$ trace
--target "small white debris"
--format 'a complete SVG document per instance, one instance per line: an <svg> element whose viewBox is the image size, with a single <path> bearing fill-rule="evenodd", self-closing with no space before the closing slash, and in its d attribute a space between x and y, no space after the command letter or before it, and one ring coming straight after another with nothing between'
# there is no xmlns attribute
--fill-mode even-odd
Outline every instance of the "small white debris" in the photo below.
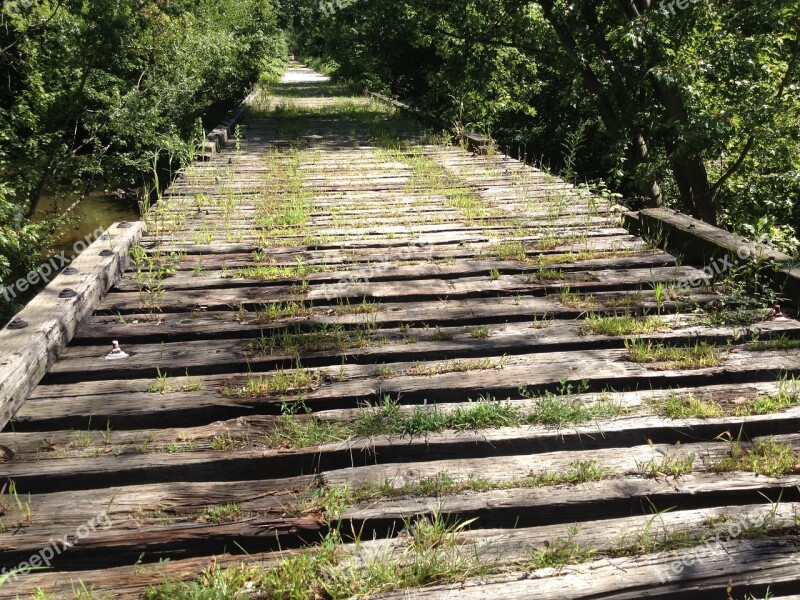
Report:
<svg viewBox="0 0 800 600"><path fill-rule="evenodd" d="M112 349L107 356L106 354L105 360L119 360L124 359L129 357L128 353L123 352L120 346L118 341L112 341Z"/></svg>

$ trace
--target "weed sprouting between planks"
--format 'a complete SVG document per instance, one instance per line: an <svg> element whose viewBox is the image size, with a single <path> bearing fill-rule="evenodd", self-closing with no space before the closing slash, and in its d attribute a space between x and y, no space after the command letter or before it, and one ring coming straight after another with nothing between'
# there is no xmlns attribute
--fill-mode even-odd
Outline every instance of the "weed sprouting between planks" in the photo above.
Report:
<svg viewBox="0 0 800 600"><path fill-rule="evenodd" d="M726 353L710 343L704 341L688 346L670 346L649 340L635 339L626 339L625 344L629 359L633 362L647 365L651 368L657 370L700 369L719 366L727 359Z"/></svg>
<svg viewBox="0 0 800 600"><path fill-rule="evenodd" d="M353 421L326 421L312 415L285 414L267 438L278 447L305 447L355 438L382 436L417 436L450 431L477 431L507 427L519 427L530 425L562 426L573 423L582 423L618 416L625 413L624 407L610 401L584 402L573 396L571 388L567 394L549 393L535 397L529 405L486 397L443 409L435 404L404 408L387 396L379 404L363 406Z"/></svg>
<svg viewBox="0 0 800 600"><path fill-rule="evenodd" d="M670 325L659 316L635 317L630 314L605 316L593 313L587 316L579 329L580 335L599 335L619 337L619 336L636 335L670 330Z"/></svg>
<svg viewBox="0 0 800 600"><path fill-rule="evenodd" d="M196 582L187 583L169 579L147 590L144 597L148 600L196 600L200 598L243 598L254 593L260 597L296 599L368 597L377 593L456 581L468 577L489 573L492 567L484 562L474 546L460 541L459 536L473 521L449 521L437 512L430 517L420 517L406 521L403 535L386 551L360 553L362 542L346 544L341 533L333 530L316 546L286 556L266 566L240 566L224 569L215 565L206 570Z"/></svg>
<svg viewBox="0 0 800 600"><path fill-rule="evenodd" d="M652 399L648 403L653 406L658 413L669 418L676 419L697 418L701 419L718 418L728 416L746 417L779 413L786 410L800 406L800 384L796 378L787 376L779 380L776 391L769 393L759 394L754 397L734 403L722 403L709 396L699 396L692 393L682 394L672 393L668 399Z"/></svg>

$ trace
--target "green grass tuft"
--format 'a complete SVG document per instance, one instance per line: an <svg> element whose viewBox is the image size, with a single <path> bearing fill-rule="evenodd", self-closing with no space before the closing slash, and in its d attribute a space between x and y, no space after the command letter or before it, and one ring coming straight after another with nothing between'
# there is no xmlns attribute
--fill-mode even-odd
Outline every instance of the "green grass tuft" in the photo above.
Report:
<svg viewBox="0 0 800 600"><path fill-rule="evenodd" d="M591 314L586 319L579 329L579 333L583 335L590 334L594 335L615 336L638 335L663 331L667 331L671 328L661 317L653 316L638 318L629 314L614 316L606 316Z"/></svg>
<svg viewBox="0 0 800 600"><path fill-rule="evenodd" d="M722 364L726 358L718 348L706 342L699 342L692 346L670 346L646 340L634 339L625 340L625 346L631 361L641 364L646 364L656 370L679 370L700 369L718 366Z"/></svg>

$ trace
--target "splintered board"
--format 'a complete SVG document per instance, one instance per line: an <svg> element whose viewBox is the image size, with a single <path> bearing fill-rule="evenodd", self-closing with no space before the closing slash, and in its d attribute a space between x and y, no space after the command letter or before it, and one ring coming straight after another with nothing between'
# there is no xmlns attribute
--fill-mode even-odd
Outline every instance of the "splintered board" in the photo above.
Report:
<svg viewBox="0 0 800 600"><path fill-rule="evenodd" d="M682 285L704 280L703 265L689 263L624 230L615 198L577 187L490 149L466 151L430 134L390 105L348 95L308 69L294 65L281 85L252 94L238 127L213 155L184 169L147 218L147 232L131 253L131 266L97 307L0 436L4 490L0 506L2 567L50 564L4 582L3 598L183 598L224 579L246 597L527 598L743 598L798 594L799 418L800 323L721 285ZM129 358L104 360L115 339Z"/></svg>

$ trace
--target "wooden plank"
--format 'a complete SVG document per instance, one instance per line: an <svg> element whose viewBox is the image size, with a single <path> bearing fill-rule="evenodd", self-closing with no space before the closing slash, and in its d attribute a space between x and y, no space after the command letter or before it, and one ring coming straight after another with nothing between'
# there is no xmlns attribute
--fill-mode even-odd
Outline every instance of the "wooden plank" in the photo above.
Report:
<svg viewBox="0 0 800 600"><path fill-rule="evenodd" d="M771 505L762 503L758 505L674 511L665 511L656 515L644 507L640 507L636 515L619 518L605 518L579 523L563 523L526 528L465 530L458 535L459 550L465 554L478 556L488 565L518 565L529 561L533 551L546 549L568 539L585 551L593 550L599 557L607 553L637 550L655 540L667 539L679 532L687 536L705 534L710 543L715 541L715 528L707 523L722 520L723 524L719 529L720 537L725 531L725 525L772 522L776 534L788 534L794 526L794 514L797 504L787 503L777 506L771 515ZM370 561L403 563L408 555L408 542L401 537L390 540L362 541L357 548L345 550L356 554L357 564ZM741 531L745 526L739 525Z"/></svg>
<svg viewBox="0 0 800 600"><path fill-rule="evenodd" d="M393 463L389 462L328 470L320 475L328 485L349 485L354 488L370 485L386 485L398 489L446 473L456 482L482 479L498 482L523 479L531 474L551 472L563 473L575 462L576 456L569 452L554 450L533 455L521 454L502 456L498 453L489 457L447 459L441 455L436 455L434 459ZM664 456L671 456L680 461L694 454L695 458L694 471L710 471L716 462L730 453L730 444L717 442L686 443L677 447L672 444L650 444L622 448L587 449L579 453L581 460L594 460L602 467L608 469L614 474L628 476L640 473L639 465L650 460L660 461ZM775 436L776 441L794 444L798 443L797 435ZM593 448L594 444L588 443L586 448Z"/></svg>
<svg viewBox="0 0 800 600"><path fill-rule="evenodd" d="M521 488L451 494L444 496L405 497L365 501L342 512L339 518L344 523L354 522L359 528L364 522L394 524L423 515L442 515L451 521L477 519L476 524L482 528L510 528L582 522L628 516L650 505L658 508L679 507L683 510L696 508L765 502L762 493L773 499L781 496L788 501L800 480L797 475L769 480L766 485L762 478L740 473L721 474L693 473L678 478L644 479L640 477L618 477L604 481L536 488Z"/></svg>
<svg viewBox="0 0 800 600"><path fill-rule="evenodd" d="M157 377L159 370L173 377L186 375L240 373L246 365L253 374L296 367L299 358L304 367L338 366L358 361L373 364L463 358L501 357L505 355L527 356L527 367L552 373L554 367L570 380L580 375L597 380L658 376L657 369L632 362L625 347L625 338L650 340L674 345L693 346L700 341L716 344L740 344L748 340L739 338L742 328L724 327L693 327L673 332L620 337L579 335L574 325L561 323L538 329L535 322L505 324L492 328L487 335L475 336L472 328L445 328L448 339L442 340L442 330L376 330L349 344L324 337L324 331L313 339L319 350L296 351L281 346L280 330L276 331L275 348L271 349L268 336L263 349L249 340L220 340L211 347L204 341L191 341L169 344L129 344L125 349L131 356L123 361L103 361L103 346L70 347L49 372L47 382L61 383L84 379L119 378L120 374L139 377ZM724 368L731 374L749 372L746 361L768 369L765 362L776 355L770 351L750 350L741 347L720 359L721 365L687 370L683 377L693 372L710 375ZM765 339L798 334L797 323L776 321L756 325L747 329ZM771 365L774 371L794 372L796 361L790 356L786 362ZM499 375L515 380L522 370L510 365ZM485 380L485 374L466 373L465 380L475 375ZM549 359L558 357L561 365L553 365ZM582 350L582 356L576 358L571 352Z"/></svg>
<svg viewBox="0 0 800 600"><path fill-rule="evenodd" d="M367 317L358 313L359 300L350 306L315 306L310 303L302 303L302 313L295 317L287 316L273 320L265 314L266 307L254 310L203 310L192 314L178 313L145 314L120 316L97 314L92 316L75 336L73 345L95 345L98 339L111 335L128 343L187 341L197 339L253 338L288 329L306 331L340 323L345 329L364 324ZM542 297L530 296L497 298L488 303L485 299L442 300L414 302L387 302L374 305L368 321L380 328L410 327L416 329L439 327L446 328L531 321L533 314L544 320L537 326L547 330L566 320L577 320L572 326L576 331L582 326L577 321L587 310L565 306L556 295ZM628 305L616 303L625 300L625 293L599 293L594 295L597 305L596 314L611 315L639 315L659 312L667 318L678 313L684 302L666 301L658 304L652 291L642 291L639 302ZM719 297L715 294L697 294L690 298L698 308L706 307ZM682 322L688 324L697 317L675 316ZM463 333L455 328L444 333Z"/></svg>
<svg viewBox="0 0 800 600"><path fill-rule="evenodd" d="M465 230L461 232L450 232L445 238L438 234L426 234L413 238L402 236L391 238L353 239L343 237L335 241L324 238L315 238L321 241L314 241L304 238L286 238L283 245L271 246L267 249L270 256L283 252L298 252L334 250L342 251L375 250L394 248L430 247L434 252L440 247L446 250L455 247L467 247L494 244L501 240L492 238L481 231ZM211 244L184 241L157 245L162 257L174 252L182 256L203 256L241 254L264 250L260 239L248 243L219 240ZM536 255L548 256L559 253L578 253L582 251L609 250L626 250L630 246L641 247L641 241L630 235L617 235L560 243L548 249L537 250ZM142 246L151 252L155 246L151 242L143 241ZM521 241L531 241L526 238Z"/></svg>
<svg viewBox="0 0 800 600"><path fill-rule="evenodd" d="M3 588L3 594L9 594L8 598L26 598L31 596L37 588L44 589L52 600L75 600L75 592L84 586L102 598L104 594L117 600L141 600L146 589L159 584L167 578L184 581L196 578L198 574L208 568L212 562L221 568L238 566L244 561L267 565L275 561L275 553L255 554L245 558L240 555L227 553L209 557L202 557L180 560L172 560L159 563L89 570L57 572L35 571L11 580Z"/></svg>
<svg viewBox="0 0 800 600"><path fill-rule="evenodd" d="M494 269L503 274L529 274L535 278L545 267L535 262L491 260L458 260L444 264L392 264L390 256L386 256L379 266L369 265L353 268L352 264L329 265L303 262L303 266L311 271L303 278L311 284L327 283L332 285L342 281L360 281L367 279L374 282L405 281L434 278L444 280L487 275ZM560 270L564 281L595 278L598 270L610 270L675 267L674 258L643 256L594 260L565 264L548 264L546 270L551 276ZM265 280L240 277L231 277L230 270L208 270L198 275L182 272L163 280L163 285L171 291L197 289L246 287L259 284ZM140 285L133 276L127 275L114 287L114 292L138 292ZM251 268L280 266L297 267L297 262L289 263L253 262L252 258L246 266ZM296 278L288 277L278 277L266 280L272 282Z"/></svg>
<svg viewBox="0 0 800 600"><path fill-rule="evenodd" d="M238 105L227 114L221 123L207 134L205 147L206 151L213 155L225 147L234 131L235 126L237 122L241 118L247 107L255 98L256 91L253 91Z"/></svg>
<svg viewBox="0 0 800 600"><path fill-rule="evenodd" d="M318 516L285 517L280 514L266 515L249 515L240 521L215 523L198 518L192 521L166 520L163 524L110 523L101 527L75 546L60 554L53 562L54 567L66 570L105 566L119 566L135 563L144 553L161 556L165 560L223 553L231 547L243 549L251 553L289 549L318 540L327 532L327 527ZM49 531L38 532L34 540L17 539L13 548L2 548L4 557L10 564L20 564L42 549L42 543L61 534L65 530L53 528ZM47 537L38 537L39 532Z"/></svg>
<svg viewBox="0 0 800 600"><path fill-rule="evenodd" d="M723 542L710 549L701 551L702 560L698 560L697 548L672 552L596 561L581 565L537 571L524 571L489 578L485 577L453 584L436 586L380 595L384 600L399 600L411 597L422 600L443 600L457 597L464 600L488 600L500 597L510 600L525 600L540 597L562 600L601 598L617 600L638 600L642 598L685 598L692 600L708 596L710 591L722 595L732 583L737 595L753 590L757 593L771 585L797 584L796 564L800 557L796 536Z"/></svg>
<svg viewBox="0 0 800 600"><path fill-rule="evenodd" d="M14 422L15 429L22 432L56 430L70 427L78 431L101 428L108 423L116 430L128 430L148 427L189 426L206 425L214 421L254 415L278 415L284 401L304 401L307 407L326 419L330 410L350 412L349 418L355 418L365 402L378 402L382 400L381 390L370 382L348 381L325 385L316 390L290 393L282 397L248 398L238 400L221 398L216 390L227 384L245 383L247 375L239 374L234 376L198 377L192 383L202 383L204 390L188 392L180 391L182 379L172 379L177 390L161 393L147 392L156 383L153 379L88 381L72 384L39 386L35 398L26 403ZM450 375L445 381L427 377L427 389L423 378L394 383L384 391L406 407L424 402L447 409L447 402L462 403L467 399L495 393L501 399L512 390L501 380L495 387L476 378L470 385L452 385L458 378ZM680 388L681 380L673 377L653 378L639 391L609 394L609 398L630 409L641 403L640 395L656 398L673 393L700 396L707 394L719 395L720 401L730 397L724 386L712 385L716 381L731 380L723 372L716 378L701 377L695 382L704 388ZM774 381L763 384L749 384L747 375L733 378L742 380L732 401L739 402L760 395L776 392L778 386ZM561 384L558 378L543 382L528 375L530 393L557 392ZM345 376L350 379L375 377L376 367L347 366ZM412 369L413 363L386 365L390 369ZM577 401L592 401L591 396L578 396ZM623 381L610 384L618 388L625 387ZM338 377L339 368L332 375Z"/></svg>
<svg viewBox="0 0 800 600"><path fill-rule="evenodd" d="M158 305L163 312L189 312L197 307L216 308L290 301L312 301L332 303L349 299L356 303L367 297L382 302L417 301L422 299L494 297L553 293L565 289L586 294L617 290L636 291L655 284L684 280L698 275L699 271L692 267L681 266L639 269L605 270L595 272L591 281L561 280L551 281L523 275L501 275L495 279L488 273L482 277L465 277L454 281L438 279L395 282L339 282L340 278L328 276L330 281L310 285L307 291L296 288L303 278L291 279L232 289L186 290L174 291L167 288L158 297ZM97 309L115 314L127 314L144 311L142 298L138 292L121 292L110 296Z"/></svg>
<svg viewBox="0 0 800 600"><path fill-rule="evenodd" d="M179 418L188 425L255 414L278 414L284 400L304 400L307 407L316 410L354 408L366 402L378 402L387 396L409 404L456 402L485 395L501 398L518 397L520 385L534 393L555 392L565 379L576 386L587 378L596 389L665 389L693 385L706 385L734 381L749 383L757 380L774 381L785 373L800 375L800 366L790 352L760 352L756 355L736 353L724 366L682 373L652 371L621 365L609 368L621 354L611 356L609 351L596 351L594 357L584 356L578 361L569 362L569 353L549 355L533 367L529 360L516 367L506 366L494 381L487 381L484 373L449 373L433 377L421 376L382 380L364 373L365 379L330 383L313 390L302 390L282 396L235 399L221 398L216 390L223 385L244 385L248 375L235 374L216 380L210 379L206 390L160 394L146 393L147 386L154 384L156 379L139 381L139 393L129 395L132 387L115 380L97 395L84 395L65 403L56 394L26 405L16 421L17 430L29 431L31 427L47 428L50 422L85 430L91 418L95 428L102 427L110 419L114 428L135 428L176 422ZM337 379L339 367L333 367L330 377ZM179 371L172 380L179 382L185 372ZM546 363L547 359L563 362Z"/></svg>
<svg viewBox="0 0 800 600"><path fill-rule="evenodd" d="M277 429L286 432L290 424L299 427L310 425L312 420L319 419L322 425L350 425L349 430L354 431L353 423L365 410L359 408L317 412L314 416L300 415L289 420L281 416L254 415L192 427L192 419L179 416L171 420L159 414L151 418L156 425L149 429L132 429L132 420L125 420L123 428L113 428L118 419L108 419L104 428L92 429L90 425L82 429L25 431L0 434L0 443L14 451L14 458L3 457L2 462L36 461L44 468L48 462L72 458L82 458L160 453L223 452L233 449L292 449L292 444L272 438ZM535 437L541 449L561 447L566 452L581 435L592 436L602 432L603 440L587 442L585 447L607 448L636 443L644 439L665 443L715 438L733 431L748 437L792 433L800 409L794 408L765 415L710 418L671 419L654 415L657 402L664 402L682 391L654 390L645 394L640 392L589 394L572 397L564 397L563 401L586 407L612 402L623 415L613 419L597 418L588 423L562 424L556 436L549 427L530 425L530 438L519 438L519 444L532 444ZM779 392L780 387L761 384L737 391L715 385L716 398L728 397L728 408L733 409L739 403ZM532 414L541 404L540 399L504 401L505 406ZM429 405L426 410L440 414L450 414L464 409L464 402ZM340 441L348 441L356 434L343 427L338 436ZM403 405L396 410L411 415L414 407ZM697 395L701 391L690 389L682 393ZM57 419L57 415L48 415L50 424ZM335 428L331 439L337 440Z"/></svg>
<svg viewBox="0 0 800 600"><path fill-rule="evenodd" d="M381 595L386 598L401 598L412 592L415 597L435 598L450 597L457 589L459 597L488 598L501 591L510 591L514 598L529 598L521 593L531 593L530 582L535 583L555 594L546 597L588 597L581 594L572 596L578 591L593 596L612 586L621 566L630 576L635 575L637 585L626 579L625 589L641 589L642 580L655 584L655 575L661 585L666 585L674 590L685 581L685 577L678 578L671 570L676 560L680 561L686 555L696 557L687 564L697 563L698 554L713 565L692 577L706 586L719 587L725 578L748 564L746 581L752 584L751 575L755 570L759 582L765 579L755 568L767 568L771 576L786 577L791 560L797 558L795 538L786 536L755 540L720 542L673 552L634 558L596 560L583 565L527 572L522 577L503 574L448 585ZM566 536L566 528L562 526L510 532L467 532L462 535L460 552L478 554L490 564L493 558L503 557L512 564L521 562L537 545L544 546ZM579 534L581 543L596 543L600 550L611 547L626 535L635 536L648 526L660 532L662 528L681 528L689 533L706 523L725 516L719 509L666 514L653 526L649 516L612 520L604 524L589 524L586 531ZM384 541L376 540L341 546L342 562L353 567L373 561L392 560L410 560L405 540ZM197 561L187 560L166 568L140 567L137 574L144 576L139 586L160 581L156 576L189 577L186 566L197 565ZM33 574L15 583L11 590L31 589L34 583L56 590L59 583L52 575ZM757 522L769 510L762 506L734 509L727 514L735 522ZM257 554L236 560L228 556L221 556L218 564L275 564L279 554ZM104 572L86 571L60 575L105 590ZM793 520L790 506L778 508L774 521L778 527ZM117 578L127 580L125 567L111 571ZM586 572L603 575L598 579L579 576ZM563 595L566 575L571 595ZM722 556L731 557L727 566L721 561ZM778 558L788 552L789 556L782 562ZM609 530L621 534L609 536Z"/></svg>
<svg viewBox="0 0 800 600"><path fill-rule="evenodd" d="M287 477L320 473L325 482L357 484L390 482L397 487L447 471L460 480L479 475L495 479L525 477L535 463L537 470L564 469L576 459L564 453L569 444L599 449L584 452L584 457L594 458L615 472L630 474L639 472L637 461L647 461L668 453L686 458L692 452L696 457L695 469L700 470L729 453L731 444L720 441L687 443L676 449L673 444L681 439L680 432L656 431L654 438L670 440L654 447L636 445L647 439L641 430L624 431L616 436L612 425L604 429L581 428L560 438L552 428L510 428L479 432L455 432L433 433L411 439L395 436L349 439L310 448L288 449L258 447L225 451L203 450L177 453L140 451L121 455L106 454L49 461L46 473L37 460L6 461L4 469L8 478L14 480L20 493L37 493L98 488L125 484L140 485L187 478L193 481L262 480L267 472L272 477ZM600 434L612 437L619 447L607 448L605 442L582 440L588 435L595 437ZM797 435L774 436L776 441L797 446ZM502 464L506 471L492 471ZM716 427L720 434L731 429Z"/></svg>
<svg viewBox="0 0 800 600"><path fill-rule="evenodd" d="M632 477L575 485L456 494L447 496L373 500L345 509L336 521L346 531L363 531L365 538L382 537L408 520L419 516L439 514L449 521L475 519L474 536L484 536L487 529L552 528L535 532L544 538L561 536L567 524L583 522L581 543L590 527L600 527L606 538L611 538L608 519L620 519L639 514L649 506L660 508L679 506L681 511L724 511L720 506L736 507L750 504L769 509L763 494L772 499L782 497L781 510L791 505L792 490L800 481L796 475L771 480L767 488L760 479L748 474L709 475L700 473L687 475L677 480L648 480ZM318 516L311 511L300 515L305 492L315 486L312 476L287 480L264 480L255 485L251 482L172 483L164 485L134 486L93 490L89 502L71 506L72 494L66 491L30 497L33 521L0 534L0 545L10 563L12 553L22 559L36 552L46 539L59 538L102 513L113 526L115 532L95 538L90 546L77 549L67 562L94 554L94 550L113 543L118 548L136 548L146 540L158 542L166 549L163 536L170 526L180 525L188 536L203 528L216 540L252 538L256 544L268 529L273 535L279 530L267 528L286 526L282 542L284 547L296 544L288 527L292 525L305 532L305 541L310 542L316 532L323 530ZM209 509L232 504L237 506L237 516L212 533L214 523L207 516ZM94 555L93 563L115 564L115 559ZM195 541L203 545L205 533ZM118 536L125 531L129 541ZM497 534L511 539L515 534ZM176 530L176 539L183 534Z"/></svg>

